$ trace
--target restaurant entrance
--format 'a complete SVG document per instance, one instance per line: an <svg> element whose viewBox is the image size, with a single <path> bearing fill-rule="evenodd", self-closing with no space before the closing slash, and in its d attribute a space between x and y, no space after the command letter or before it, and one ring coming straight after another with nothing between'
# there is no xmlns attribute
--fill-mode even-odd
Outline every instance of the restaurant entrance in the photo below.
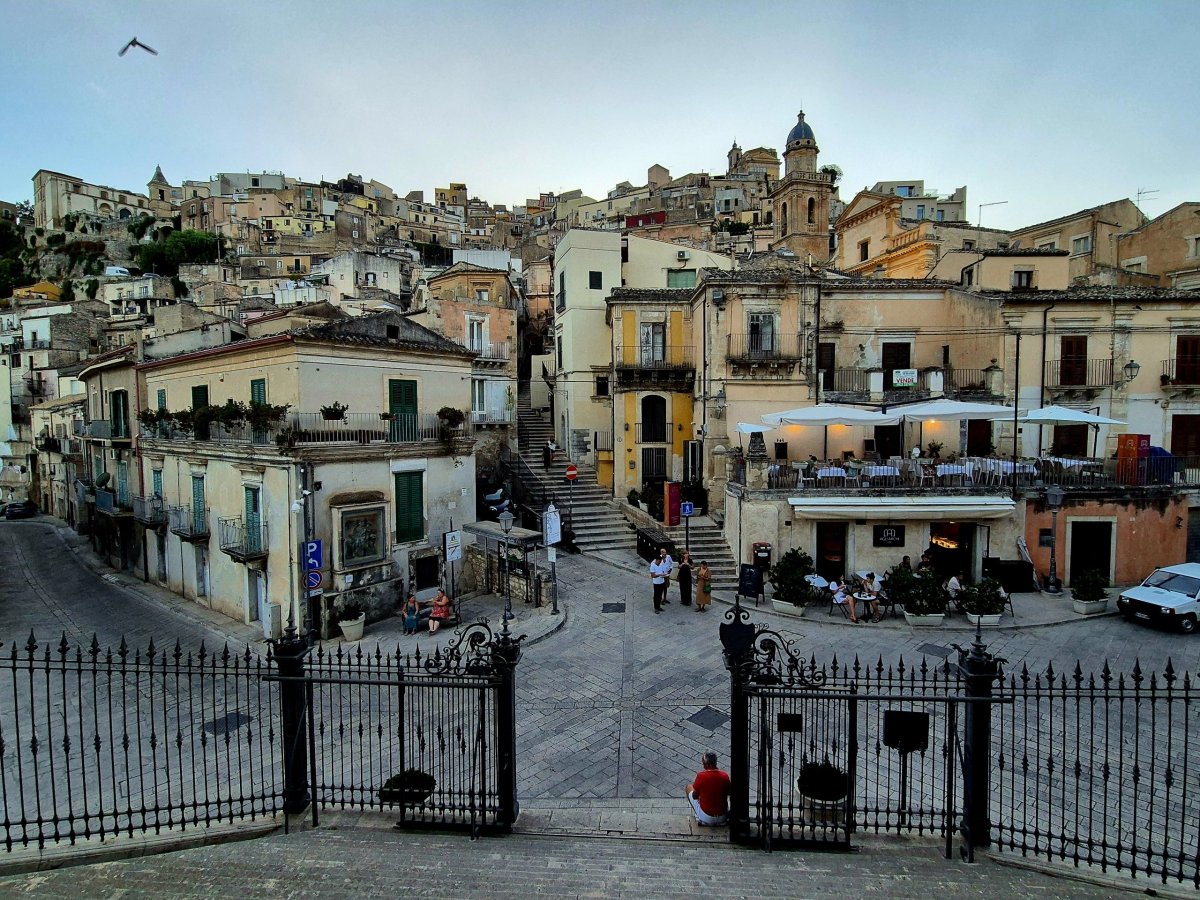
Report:
<svg viewBox="0 0 1200 900"><path fill-rule="evenodd" d="M843 522L817 522L816 529L817 557L815 566L817 573L828 580L841 579L845 571L845 562L847 535L847 524Z"/></svg>
<svg viewBox="0 0 1200 900"><path fill-rule="evenodd" d="M948 579L951 574L972 574L975 556L976 528L975 523L949 522L930 522L930 545L928 552L939 577Z"/></svg>

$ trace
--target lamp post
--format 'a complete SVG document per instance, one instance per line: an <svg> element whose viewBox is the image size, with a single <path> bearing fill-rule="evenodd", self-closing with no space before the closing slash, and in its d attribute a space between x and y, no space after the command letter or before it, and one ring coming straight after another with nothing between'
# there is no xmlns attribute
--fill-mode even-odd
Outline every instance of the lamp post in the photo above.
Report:
<svg viewBox="0 0 1200 900"><path fill-rule="evenodd" d="M1057 485L1052 485L1045 490L1045 500L1052 513L1052 524L1050 546L1050 570L1047 584L1046 593L1056 595L1062 593L1061 584L1058 579L1056 551L1057 537L1057 514L1063 503L1065 492Z"/></svg>
<svg viewBox="0 0 1200 900"><path fill-rule="evenodd" d="M502 632L507 635L509 628L508 623L513 617L511 602L510 580L509 576L508 537L513 526L514 516L510 511L506 510L499 515L498 520L504 534L503 552L504 562L505 604L503 616L503 625Z"/></svg>
<svg viewBox="0 0 1200 900"><path fill-rule="evenodd" d="M1135 360L1131 359L1122 367L1125 378L1125 383L1127 384L1133 381L1139 372L1141 367Z"/></svg>

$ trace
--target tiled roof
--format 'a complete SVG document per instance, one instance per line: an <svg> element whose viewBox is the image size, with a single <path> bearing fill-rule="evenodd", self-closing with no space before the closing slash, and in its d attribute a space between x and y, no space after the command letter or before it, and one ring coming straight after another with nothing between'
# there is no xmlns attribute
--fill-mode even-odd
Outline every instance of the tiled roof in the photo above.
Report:
<svg viewBox="0 0 1200 900"><path fill-rule="evenodd" d="M1118 301L1150 302L1200 301L1200 291L1194 291L1165 288L1116 286L1086 286L1054 291L1043 290L1015 293L1004 291L988 291L979 293L994 297L1003 297L1006 303L1027 302L1042 305L1049 303L1069 302Z"/></svg>
<svg viewBox="0 0 1200 900"><path fill-rule="evenodd" d="M459 261L429 279L430 282L452 275L474 272L498 274L507 274L504 270L487 267L464 261Z"/></svg>
<svg viewBox="0 0 1200 900"><path fill-rule="evenodd" d="M617 303L686 303L693 293L693 289L652 288L648 289L632 288L615 288L605 302L611 305Z"/></svg>
<svg viewBox="0 0 1200 900"><path fill-rule="evenodd" d="M974 251L985 256L1007 257L1012 256L1070 256L1069 250L1046 247L1032 247L1030 248L999 248L978 250Z"/></svg>
<svg viewBox="0 0 1200 900"><path fill-rule="evenodd" d="M460 344L456 343L394 311L385 311L380 313L332 322L319 323L294 330L290 333L295 338L304 338L329 341L341 344L387 347L402 347L427 351L433 351L472 358L477 354ZM399 329L398 337L392 338L376 333L393 325Z"/></svg>

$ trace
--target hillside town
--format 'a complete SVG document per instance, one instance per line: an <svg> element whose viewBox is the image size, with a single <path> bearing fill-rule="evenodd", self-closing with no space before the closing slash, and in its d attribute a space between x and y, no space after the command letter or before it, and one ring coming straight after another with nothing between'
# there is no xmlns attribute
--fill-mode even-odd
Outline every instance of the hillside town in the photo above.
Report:
<svg viewBox="0 0 1200 900"><path fill-rule="evenodd" d="M1007 232L973 223L967 185L944 193L896 173L850 195L835 164L822 162L817 122L801 112L794 123L763 123L761 147L731 146L717 175L649 165L642 183L621 182L599 200L578 190L542 194L510 207L473 196L465 183L402 192L365 175L318 182L268 170L171 181L159 166L143 188L105 186L103 173L36 172L31 203L0 203L0 349L10 388L0 394L0 488L7 503L26 501L73 526L110 565L277 637L288 616L324 628L326 615L351 595L372 620L392 615L410 593L424 599L450 582L443 536L509 509L523 528L541 532L547 503L567 507L565 546L586 553L634 549L639 540L703 547L720 586L733 588L740 565L803 547L826 580L934 552L940 571L1025 578L1019 589L1095 568L1113 584L1134 584L1158 566L1200 559L1200 354L1200 202L1187 202L1149 220L1132 199L1096 197L1097 205ZM296 548L317 538L328 548L319 591L307 590ZM811 414L826 407L860 411L863 423ZM1066 408L1063 418L1019 419L1045 408ZM457 586L470 587L477 568L465 567Z"/></svg>

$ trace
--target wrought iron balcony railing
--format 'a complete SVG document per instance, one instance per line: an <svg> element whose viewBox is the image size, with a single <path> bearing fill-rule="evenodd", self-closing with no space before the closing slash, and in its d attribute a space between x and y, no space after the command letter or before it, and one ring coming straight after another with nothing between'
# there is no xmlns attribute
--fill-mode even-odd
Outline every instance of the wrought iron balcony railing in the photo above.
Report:
<svg viewBox="0 0 1200 900"><path fill-rule="evenodd" d="M635 434L637 442L645 444L671 443L673 439L674 429L673 423L645 422L637 422Z"/></svg>
<svg viewBox="0 0 1200 900"><path fill-rule="evenodd" d="M266 523L246 525L240 517L218 519L220 549L234 559L243 562L264 558L268 555L267 530Z"/></svg>
<svg viewBox="0 0 1200 900"><path fill-rule="evenodd" d="M200 542L207 541L209 536L209 507L177 506L170 506L168 510L169 525L170 531L185 541L192 542Z"/></svg>
<svg viewBox="0 0 1200 900"><path fill-rule="evenodd" d="M95 492L95 507L98 512L114 516L131 513L129 497L122 497L119 493L98 488Z"/></svg>
<svg viewBox="0 0 1200 900"><path fill-rule="evenodd" d="M1115 382L1113 361L1109 359L1066 358L1047 362L1045 373L1047 387L1058 388L1096 388L1112 386Z"/></svg>
<svg viewBox="0 0 1200 900"><path fill-rule="evenodd" d="M161 497L134 496L132 502L133 516L137 521L150 526L158 526L166 523L167 519L165 506Z"/></svg>
<svg viewBox="0 0 1200 900"><path fill-rule="evenodd" d="M802 358L799 335L763 334L730 334L728 338L727 358L732 361L749 362L793 361Z"/></svg>
<svg viewBox="0 0 1200 900"><path fill-rule="evenodd" d="M87 424L87 435L95 439L126 440L131 437L128 421L120 419L116 420L93 420Z"/></svg>
<svg viewBox="0 0 1200 900"><path fill-rule="evenodd" d="M456 433L433 414L344 413L341 419L326 419L321 413L291 412L283 421L266 428L253 428L248 424L225 426L215 422L208 423L207 428L185 431L166 425L141 425L139 434L143 441L161 440L229 445L277 446L281 447L387 443L404 444L442 441Z"/></svg>
<svg viewBox="0 0 1200 900"><path fill-rule="evenodd" d="M636 344L634 345L617 345L614 350L614 364L617 369L694 369L692 347L687 345L651 346Z"/></svg>
<svg viewBox="0 0 1200 900"><path fill-rule="evenodd" d="M1163 386L1171 385L1186 386L1200 386L1200 358L1194 357L1181 357L1181 358L1162 360L1162 367L1161 382Z"/></svg>

